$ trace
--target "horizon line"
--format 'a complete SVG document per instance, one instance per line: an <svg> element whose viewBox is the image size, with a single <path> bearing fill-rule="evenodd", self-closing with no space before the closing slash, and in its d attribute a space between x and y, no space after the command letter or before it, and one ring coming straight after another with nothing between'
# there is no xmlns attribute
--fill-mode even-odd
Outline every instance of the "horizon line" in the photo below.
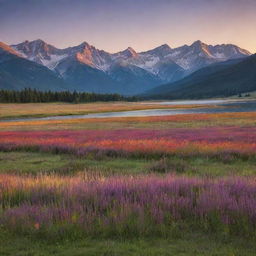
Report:
<svg viewBox="0 0 256 256"><path fill-rule="evenodd" d="M99 48L93 44L89 43L87 42L89 41L83 41L80 43L75 45L71 45L61 48L63 47L60 48L54 44L50 43L49 44L47 40L44 39L39 38L31 40L26 39L21 41L22 42L14 43L5 43L4 41L0 41L1 42L7 44L8 46L12 46L27 42L30 42L41 41L56 48L61 50L69 48L78 46L83 44L84 43L88 44L88 45L93 47L97 49L97 50L101 50L107 52L111 54L113 54L124 51L130 48L134 50L137 53L141 53L158 48L165 45L173 49L179 48L185 46L190 46L197 42L200 42L207 45L208 46L216 46L231 45L236 46L242 49L247 51L251 54L253 54L255 53L234 43L230 42L213 44L209 44L202 40L198 39L189 44L186 44L186 43L179 46L173 47L171 47L168 43L164 43L149 49L143 50L135 50L134 47L130 46L126 47L125 49L117 50L114 52L109 51L102 49Z"/></svg>

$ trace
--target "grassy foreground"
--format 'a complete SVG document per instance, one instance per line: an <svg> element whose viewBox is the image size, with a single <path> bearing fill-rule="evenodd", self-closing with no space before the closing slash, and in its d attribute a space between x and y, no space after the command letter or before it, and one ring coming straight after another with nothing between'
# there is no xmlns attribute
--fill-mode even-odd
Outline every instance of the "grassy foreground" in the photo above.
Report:
<svg viewBox="0 0 256 256"><path fill-rule="evenodd" d="M0 255L13 256L80 255L139 256L143 255L222 256L243 256L256 254L255 238L256 194L256 143L255 139L256 113L230 113L228 114L207 114L153 117L114 118L16 122L0 122ZM0 106L1 118L13 117L73 114L82 114L95 112L146 109L141 103L105 103L92 104L6 104ZM157 108L154 104L149 104L146 108Z"/></svg>
<svg viewBox="0 0 256 256"><path fill-rule="evenodd" d="M250 176L256 175L256 158L250 158L246 160L237 158L225 159L218 159L203 157L190 157L186 158L174 157L156 159L116 158L104 157L96 160L94 157L78 157L66 154L53 154L41 152L0 152L0 173L16 174L23 175L53 174L66 175L72 175L80 173L95 173L103 176L118 175L130 175L156 173L161 174L171 173L177 175L219 177L227 176L231 175Z"/></svg>
<svg viewBox="0 0 256 256"><path fill-rule="evenodd" d="M222 239L209 235L198 233L188 233L173 239L137 239L121 241L123 240L99 239L87 239L76 241L47 242L34 239L30 237L21 237L2 232L0 235L0 256L46 256L50 255L63 256L115 256L153 256L157 255L162 256L246 256L254 256L256 249L255 243L241 239Z"/></svg>
<svg viewBox="0 0 256 256"><path fill-rule="evenodd" d="M107 176L115 174L131 174L146 173L150 166L151 161L146 161L142 159L137 159L115 158L116 159L106 158L98 160L93 158L82 158L70 155L64 154L52 154L40 152L0 152L0 173L17 174L22 175L26 175L30 174L34 175L41 174L48 174L71 175L76 174L80 172L87 172L100 173Z"/></svg>

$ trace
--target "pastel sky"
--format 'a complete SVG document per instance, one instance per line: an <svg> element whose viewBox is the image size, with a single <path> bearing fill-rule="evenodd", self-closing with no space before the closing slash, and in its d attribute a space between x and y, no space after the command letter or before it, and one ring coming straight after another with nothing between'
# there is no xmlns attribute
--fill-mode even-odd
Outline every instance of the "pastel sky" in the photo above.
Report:
<svg viewBox="0 0 256 256"><path fill-rule="evenodd" d="M25 40L32 40L40 38L60 48L77 45L85 41L99 48L111 52L122 50L130 46L139 51L147 50L166 43L172 47L176 47L185 44L189 44L198 39L209 44L233 43L252 52L256 52L256 0L0 0L0 41L10 44L18 43Z"/></svg>

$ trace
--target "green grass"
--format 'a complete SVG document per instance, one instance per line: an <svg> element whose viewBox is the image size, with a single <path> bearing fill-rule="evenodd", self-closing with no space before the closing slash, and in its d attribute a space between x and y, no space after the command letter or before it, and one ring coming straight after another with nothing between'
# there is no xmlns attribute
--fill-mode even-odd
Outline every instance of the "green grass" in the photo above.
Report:
<svg viewBox="0 0 256 256"><path fill-rule="evenodd" d="M0 256L47 256L51 255L60 256L139 256L151 256L155 255L160 256L216 256L253 256L256 252L256 245L251 241L247 241L244 239L223 239L198 233L188 233L183 235L183 237L175 238L166 240L164 239L143 239L143 240L134 238L134 240L115 240L107 239L103 240L99 239L88 239L73 241L49 242L31 238L32 237L19 237L2 231L0 235Z"/></svg>
<svg viewBox="0 0 256 256"><path fill-rule="evenodd" d="M217 176L240 175L245 176L256 175L256 158L252 158L248 160L233 158L235 159L215 159L200 157L183 158L175 157L170 157L167 159L153 160L130 158L109 158L105 157L98 159L86 157L80 158L72 155L58 154L60 155L38 152L0 152L0 173L25 174L54 173L64 175L66 174L70 175L82 172L93 172L105 175L122 174L140 174L153 172L161 174L168 173L172 173L190 176Z"/></svg>
<svg viewBox="0 0 256 256"><path fill-rule="evenodd" d="M26 152L0 152L0 173L27 174L47 173L68 174L73 174L84 171L91 171L100 172L104 174L132 174L145 172L149 162L145 160L135 159L106 158L97 160L92 158L79 158L75 156L62 154L63 155L57 155L48 153Z"/></svg>
<svg viewBox="0 0 256 256"><path fill-rule="evenodd" d="M256 174L256 158L252 158L248 160L238 159L240 158L228 159L221 159L198 157L194 157L182 159L177 157L167 159L166 172L174 172L178 174L183 174L187 176L228 176L232 175L247 176Z"/></svg>

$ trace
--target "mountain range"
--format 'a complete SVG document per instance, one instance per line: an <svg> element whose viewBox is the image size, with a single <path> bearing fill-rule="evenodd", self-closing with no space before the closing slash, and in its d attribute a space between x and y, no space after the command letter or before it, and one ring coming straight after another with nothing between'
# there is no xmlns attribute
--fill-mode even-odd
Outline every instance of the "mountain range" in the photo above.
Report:
<svg viewBox="0 0 256 256"><path fill-rule="evenodd" d="M139 53L130 47L122 51L115 53L110 53L96 48L86 42L84 42L77 46L60 49L47 43L39 39L32 41L27 41L14 45L9 46L3 43L0 44L0 88L11 89L20 89L26 87L36 88L42 90L64 90L62 89L102 93L118 93L128 95L134 95L149 91L154 92L159 85L176 83L189 76L193 73L206 67L215 66L224 62L228 62L232 63L233 60L241 60L251 55L251 53L237 46L230 44L225 44L212 46L199 41L197 41L190 45L186 45L176 48L172 48L166 44L160 46L151 50Z"/></svg>
<svg viewBox="0 0 256 256"><path fill-rule="evenodd" d="M256 91L256 54L242 59L235 59L220 63L211 65L201 69L182 79L173 83L164 84L146 92L142 96L146 98L155 99L193 99L217 97L225 97L249 92Z"/></svg>

